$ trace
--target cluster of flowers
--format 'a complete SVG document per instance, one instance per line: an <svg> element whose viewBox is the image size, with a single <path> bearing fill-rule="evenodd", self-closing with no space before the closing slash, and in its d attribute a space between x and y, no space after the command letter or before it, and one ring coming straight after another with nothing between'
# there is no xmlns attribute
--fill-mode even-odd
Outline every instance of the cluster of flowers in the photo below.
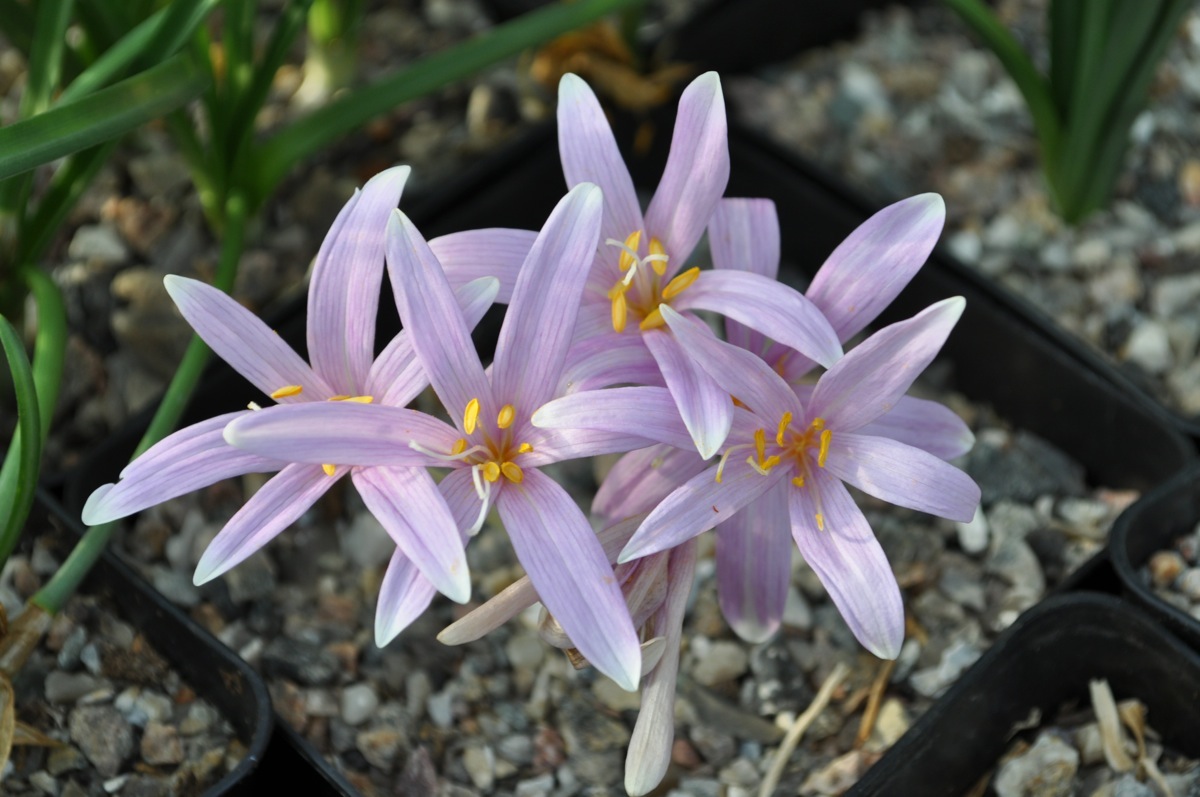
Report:
<svg viewBox="0 0 1200 797"><path fill-rule="evenodd" d="M696 562L696 536L715 527L719 604L736 633L759 642L776 632L784 609L793 539L862 644L877 656L895 658L903 641L904 611L896 578L846 483L891 503L962 521L971 520L980 498L977 485L947 461L968 451L974 439L964 423L944 406L903 395L938 351L965 307L962 298L946 299L905 321L880 329L844 354L842 345L877 317L923 264L940 232L945 214L940 196L924 194L888 207L864 223L831 255L804 295L777 281L781 235L773 204L766 199L723 199L729 172L724 105L716 74L696 78L682 96L666 171L644 215L602 109L586 83L570 74L559 85L559 143L568 190L539 233L501 229L475 230L426 241L397 206L409 169L401 166L376 175L342 210L318 254L310 285L307 364L268 327L226 295L195 281L168 276L167 288L184 316L211 348L279 405L223 415L181 430L145 453L87 501L85 523L105 523L233 475L278 471L215 537L194 574L198 585L229 570L291 524L340 478L349 475L365 504L397 543L377 601L376 639L384 646L424 610L437 591L460 603L471 597L465 546L495 507L527 576L439 636L451 644L474 639L540 600L549 614L541 629L549 643L572 649L627 690L644 690L626 773L627 790L640 795L657 785L669 762L681 628ZM627 451L608 474L591 507L598 534L572 497L538 468L560 460ZM385 263L405 329L374 357L374 324ZM469 333L494 301L509 304L490 368L480 362ZM429 384L451 421L406 407ZM683 267L707 229L714 269ZM724 316L723 341L695 311Z"/></svg>

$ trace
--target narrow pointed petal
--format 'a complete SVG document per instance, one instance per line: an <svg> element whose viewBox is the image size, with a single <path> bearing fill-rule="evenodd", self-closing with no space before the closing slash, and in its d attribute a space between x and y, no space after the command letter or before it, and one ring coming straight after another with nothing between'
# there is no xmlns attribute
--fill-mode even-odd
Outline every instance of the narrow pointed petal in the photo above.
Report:
<svg viewBox="0 0 1200 797"><path fill-rule="evenodd" d="M318 464L444 467L445 462L413 449L408 445L412 440L436 452L449 452L459 436L454 429L429 415L404 408L343 402L323 402L303 405L271 408L245 414L226 426L223 437L229 444L255 453L285 461Z"/></svg>
<svg viewBox="0 0 1200 797"><path fill-rule="evenodd" d="M599 186L603 193L604 208L601 240L613 239L623 241L632 233L643 229L644 223L632 180L618 148L607 118L590 87L578 76L568 73L560 79L557 112L559 150L567 185L570 189L586 181ZM613 260L615 272L616 256Z"/></svg>
<svg viewBox="0 0 1200 797"><path fill-rule="evenodd" d="M729 270L714 270L701 273L694 283L672 302L675 310L707 310L723 315L755 330L763 335L791 348L827 367L832 366L843 353L835 331L816 306L797 291L774 280L758 274Z"/></svg>
<svg viewBox="0 0 1200 797"><path fill-rule="evenodd" d="M843 342L868 325L890 304L926 261L942 231L945 218L945 205L940 195L928 193L906 199L882 209L861 225L834 250L816 275L806 294L824 313Z"/></svg>
<svg viewBox="0 0 1200 797"><path fill-rule="evenodd" d="M383 648L394 639L427 609L437 591L398 547L392 556L382 582L378 599L375 618L375 639L377 647Z"/></svg>
<svg viewBox="0 0 1200 797"><path fill-rule="evenodd" d="M926 451L891 439L860 434L835 432L826 463L828 472L871 495L891 503L960 522L968 522L973 518L980 501L980 488L966 473Z"/></svg>
<svg viewBox="0 0 1200 797"><path fill-rule="evenodd" d="M691 448L692 440L680 416L674 400L667 389L655 387L621 387L570 394L543 404L530 420L535 427L551 429L588 429L645 437L648 443L657 442L683 448Z"/></svg>
<svg viewBox="0 0 1200 797"><path fill-rule="evenodd" d="M452 469L437 485L443 500L450 511L465 542L466 538L465 532L475 523L481 508L481 499L476 492L474 479L469 466Z"/></svg>
<svg viewBox="0 0 1200 797"><path fill-rule="evenodd" d="M408 332L403 330L397 334L374 362L368 375L366 383L366 394L374 397L376 403L394 406L406 406L430 383L413 349ZM484 277L468 283L456 289L455 294L468 327L473 329L494 302L499 286L499 281L492 277Z"/></svg>
<svg viewBox="0 0 1200 797"><path fill-rule="evenodd" d="M667 597L655 622L654 633L665 637L662 657L657 666L646 675L642 689L640 709L628 749L625 772L625 787L630 797L639 797L651 791L661 782L669 765L674 735L674 707L683 619L694 579L696 559L695 542L689 542L672 551L669 564Z"/></svg>
<svg viewBox="0 0 1200 797"><path fill-rule="evenodd" d="M277 399L281 403L295 403L327 399L336 393L282 338L248 310L217 289L198 281L169 274L164 279L164 285L183 316L210 348L251 383L268 395L284 386L301 385L305 391L299 395Z"/></svg>
<svg viewBox="0 0 1200 797"><path fill-rule="evenodd" d="M889 326L876 332L853 349L820 378L813 393L809 408L810 416L823 418L830 428L853 432L891 409L938 353L965 308L965 300L959 296L936 303L912 318Z"/></svg>
<svg viewBox="0 0 1200 797"><path fill-rule="evenodd" d="M228 445L223 438L224 427L231 421L249 412L244 411L218 416L185 428L163 439L124 468L117 483L98 488L88 499L82 511L83 523L97 525L128 516L169 499L206 487L223 479L254 472L268 472L282 469L287 463L253 454Z"/></svg>
<svg viewBox="0 0 1200 797"><path fill-rule="evenodd" d="M768 199L726 198L719 202L708 227L709 245L715 269L737 270L755 273L773 280L777 279L781 255L780 227L774 203ZM755 353L761 353L765 340L762 335L732 319L726 319L726 339L732 344Z"/></svg>
<svg viewBox="0 0 1200 797"><path fill-rule="evenodd" d="M780 466L764 476L752 469L735 455L727 463L721 482L716 481L716 467L705 470L674 491L652 511L620 554L619 563L674 547L727 520L779 482L790 471Z"/></svg>
<svg viewBox="0 0 1200 797"><path fill-rule="evenodd" d="M695 362L684 347L670 331L653 330L642 335L648 349L658 364L663 377L677 406L680 415L700 455L706 459L714 455L724 443L732 425L733 405L731 395L699 364ZM663 307L664 318L670 308Z"/></svg>
<svg viewBox="0 0 1200 797"><path fill-rule="evenodd" d="M390 279L403 325L411 337L411 344L435 391L456 425L461 425L463 412L471 399L478 399L482 406L494 412L491 388L470 337L470 330L442 269L417 229L403 213L397 209L389 219L387 230L387 260Z"/></svg>
<svg viewBox="0 0 1200 797"><path fill-rule="evenodd" d="M597 491L591 507L592 514L611 520L623 518L650 511L676 489L693 477L708 468L708 463L689 447L681 449L663 445L658 445L628 453L614 464Z"/></svg>
<svg viewBox="0 0 1200 797"><path fill-rule="evenodd" d="M194 575L194 584L201 585L224 573L259 550L308 510L348 469L339 467L333 476L326 475L320 465L290 464L259 489L228 522L208 546L201 558Z"/></svg>
<svg viewBox="0 0 1200 797"><path fill-rule="evenodd" d="M395 468L374 467L356 469L352 475L355 486L371 514L380 522L404 554L439 591L455 602L464 603L470 599L471 582L463 544L457 525L436 484L423 468Z"/></svg>
<svg viewBox="0 0 1200 797"><path fill-rule="evenodd" d="M727 185L730 172L725 107L719 78L715 72L707 72L694 80L681 95L668 159L663 175L646 212L646 233L662 241L669 257L668 273L679 269L693 250L704 231Z"/></svg>
<svg viewBox="0 0 1200 797"><path fill-rule="evenodd" d="M727 622L741 638L752 643L761 643L773 636L780 626L791 578L791 554L793 542L789 533L790 521L787 491L792 487L786 482L780 482L751 505L716 527L716 559L719 603Z"/></svg>
<svg viewBox="0 0 1200 797"><path fill-rule="evenodd" d="M579 508L563 489L539 471L529 469L521 484L506 484L497 500L497 505L519 560L535 585L543 603L567 632L581 653L600 671L629 692L636 688L640 675L640 646L621 593L600 544Z"/></svg>
<svg viewBox="0 0 1200 797"><path fill-rule="evenodd" d="M498 400L515 406L518 424L555 393L571 341L582 292L596 249L603 206L601 192L594 184L584 183L572 189L556 206L536 239L520 272L510 305L498 338L491 374L494 394Z"/></svg>
<svg viewBox="0 0 1200 797"><path fill-rule="evenodd" d="M399 166L377 173L344 207L318 250L309 288L308 313L308 352L313 368L340 394L355 395L361 392L373 359L375 324L384 267L385 230L389 216L396 207L411 170L409 166Z"/></svg>
<svg viewBox="0 0 1200 797"><path fill-rule="evenodd" d="M798 415L800 407L793 390L760 358L747 351L717 339L692 318L683 316L664 306L661 311L675 339L696 366L706 371L725 393L736 397L754 412L766 418L780 418L785 411Z"/></svg>
<svg viewBox="0 0 1200 797"><path fill-rule="evenodd" d="M903 603L895 577L883 551L865 518L844 486L835 478L815 469L809 484L803 489L788 489L793 536L806 562L812 567L859 642L879 658L894 659L899 654L904 634L904 616ZM819 530L814 516L820 511L824 518L824 530ZM813 500L814 490L820 495L820 507Z"/></svg>
<svg viewBox="0 0 1200 797"><path fill-rule="evenodd" d="M973 446L975 438L969 427L954 411L937 402L903 395L890 411L858 430L862 434L888 438L922 449L944 460L952 460L969 452Z"/></svg>
<svg viewBox="0 0 1200 797"><path fill-rule="evenodd" d="M429 248L441 265L449 283L456 288L483 277L493 277L499 280L499 290L495 301L502 304L509 303L521 267L527 257L537 233L533 231L504 228L488 228L459 232L437 237L428 241Z"/></svg>
<svg viewBox="0 0 1200 797"><path fill-rule="evenodd" d="M576 342L572 345L560 377L558 395L575 392L594 390L620 384L645 385L661 385L662 381L658 366L639 335L614 333L609 330L606 334L596 335Z"/></svg>
<svg viewBox="0 0 1200 797"><path fill-rule="evenodd" d="M521 467L539 467L552 463L611 453L621 453L645 447L653 442L638 434L625 434L593 429L540 429L530 426L522 439L531 444L534 450L523 457Z"/></svg>

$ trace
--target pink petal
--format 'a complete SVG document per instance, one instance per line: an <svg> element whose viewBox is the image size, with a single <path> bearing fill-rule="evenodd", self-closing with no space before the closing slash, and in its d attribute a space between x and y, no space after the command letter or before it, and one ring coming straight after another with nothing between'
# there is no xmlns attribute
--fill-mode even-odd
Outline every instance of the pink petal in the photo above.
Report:
<svg viewBox="0 0 1200 797"><path fill-rule="evenodd" d="M629 691L635 689L640 676L641 662L640 645L621 594L600 544L579 508L563 489L539 471L528 469L521 484L506 483L497 500L497 506L518 558L533 582L544 604L575 643L580 652L600 671Z"/></svg>
<svg viewBox="0 0 1200 797"><path fill-rule="evenodd" d="M333 476L326 475L320 466L301 464L290 464L258 490L226 524L209 545L202 556L194 575L194 581L198 586L224 573L256 552L306 512L348 469L339 467Z"/></svg>
<svg viewBox="0 0 1200 797"><path fill-rule="evenodd" d="M492 372L492 384L496 399L514 406L518 425L554 394L571 341L583 287L596 250L603 204L600 190L588 182L575 187L559 202L536 239L518 277L509 309L498 338Z"/></svg>
<svg viewBox="0 0 1200 797"><path fill-rule="evenodd" d="M669 257L668 274L679 269L694 249L705 229L728 183L729 163L725 109L719 78L715 72L707 72L695 79L681 94L668 160L664 172L646 213L646 233L661 240Z"/></svg>
<svg viewBox="0 0 1200 797"><path fill-rule="evenodd" d="M855 636L867 649L880 658L893 659L899 654L904 634L904 609L897 582L884 553L865 518L846 489L835 477L815 469L805 488L788 488L793 536L806 562L812 567ZM822 513L824 529L819 529L815 517Z"/></svg>
<svg viewBox="0 0 1200 797"><path fill-rule="evenodd" d="M523 467L540 467L551 463L611 453L621 453L644 447L650 442L646 438L630 433L624 434L601 430L583 429L539 429L529 426L522 440L531 444L534 450L524 456L519 464Z"/></svg>
<svg viewBox="0 0 1200 797"><path fill-rule="evenodd" d="M535 427L549 429L589 429L624 435L634 435L645 438L645 445L658 442L678 447L692 447L691 438L685 428L670 392L664 388L652 387L621 387L575 393L545 403L530 419Z"/></svg>
<svg viewBox="0 0 1200 797"><path fill-rule="evenodd" d="M903 395L890 411L858 430L861 434L889 438L924 450L944 460L954 459L967 453L974 445L974 436L967 424L953 411L938 402Z"/></svg>
<svg viewBox="0 0 1200 797"><path fill-rule="evenodd" d="M620 384L649 385L661 385L662 381L658 366L639 335L616 333L610 330L606 333L579 340L572 344L559 383L559 394L594 390Z"/></svg>
<svg viewBox="0 0 1200 797"><path fill-rule="evenodd" d="M382 582L378 599L375 618L375 639L377 647L384 647L395 638L427 609L437 591L398 547L392 556Z"/></svg>
<svg viewBox="0 0 1200 797"><path fill-rule="evenodd" d="M462 539L454 518L442 498L434 481L423 468L400 468L370 467L355 469L352 475L355 486L371 514L379 521L405 555L440 592L458 603L465 603L470 598L471 582Z"/></svg>
<svg viewBox="0 0 1200 797"><path fill-rule="evenodd" d="M505 304L509 302L521 267L527 257L537 233L533 231L502 228L490 228L458 232L433 238L427 244L441 265L449 283L456 288L483 277L493 277L499 280L500 286L495 302Z"/></svg>
<svg viewBox="0 0 1200 797"><path fill-rule="evenodd" d="M642 335L647 347L656 360L685 425L700 455L706 459L714 455L723 445L731 427L733 406L731 395L697 363L670 331L652 330ZM663 307L664 318L671 309Z"/></svg>
<svg viewBox="0 0 1200 797"><path fill-rule="evenodd" d="M691 448L684 449L661 445L657 445L628 453L615 463L598 489L591 508L592 514L611 520L625 518L650 511L678 487L710 466Z"/></svg>
<svg viewBox="0 0 1200 797"><path fill-rule="evenodd" d="M634 186L619 150L606 116L592 91L584 81L576 75L568 73L560 79L557 116L560 155L567 184L570 189L584 182L590 182L600 187L603 193L604 207L600 238L624 241L632 233L643 229L644 225ZM617 257L612 257L615 272Z"/></svg>
<svg viewBox="0 0 1200 797"><path fill-rule="evenodd" d="M499 409L493 400L491 388L470 337L470 331L442 268L417 230L402 212L396 210L389 220L387 230L387 260L390 279L403 325L408 330L413 348L434 389L455 424L461 429L464 411L471 400L478 399L485 412L496 413Z"/></svg>
<svg viewBox="0 0 1200 797"><path fill-rule="evenodd" d="M149 449L123 469L118 483L101 486L88 499L82 511L83 523L97 525L121 518L176 497L213 484L223 479L254 472L268 472L282 469L287 463L246 452L228 445L223 438L224 427L231 421L249 412L243 411L218 416L185 428L167 437Z"/></svg>
<svg viewBox="0 0 1200 797"><path fill-rule="evenodd" d="M884 208L861 225L836 248L816 275L806 295L820 308L843 342L862 330L890 304L926 261L942 230L945 217L945 205L940 195L928 193L906 199Z"/></svg>
<svg viewBox="0 0 1200 797"><path fill-rule="evenodd" d="M791 578L791 544L788 490L793 489L787 482L780 482L756 501L716 527L716 559L719 603L726 620L741 638L752 643L761 643L770 638L780 626Z"/></svg>
<svg viewBox="0 0 1200 797"><path fill-rule="evenodd" d="M217 289L198 281L169 274L164 279L165 287L186 320L209 347L246 379L268 395L285 386L301 385L303 394L275 399L281 403L296 403L326 399L336 394L334 390L276 333L248 310Z"/></svg>
<svg viewBox="0 0 1200 797"><path fill-rule="evenodd" d="M841 357L842 349L834 330L816 306L797 291L772 279L754 273L728 270L714 270L701 273L694 283L672 302L673 308L681 312L688 310L707 310L726 316L828 367Z"/></svg>
<svg viewBox="0 0 1200 797"><path fill-rule="evenodd" d="M888 438L834 431L826 463L828 472L871 495L890 503L962 522L968 522L973 518L980 501L980 488L967 474L932 454L920 449Z"/></svg>
<svg viewBox="0 0 1200 797"><path fill-rule="evenodd" d="M871 422L890 410L937 354L965 308L965 299L956 297L936 303L912 318L889 326L876 332L849 352L821 377L814 391L809 407L809 416L823 418L830 429L853 431Z"/></svg>
<svg viewBox="0 0 1200 797"><path fill-rule="evenodd" d="M384 268L384 237L389 215L395 210L411 169L407 166L398 166L378 173L344 206L318 251L309 287L308 316L308 353L313 366L339 394L356 395L362 392L373 359L375 322Z"/></svg>
<svg viewBox="0 0 1200 797"><path fill-rule="evenodd" d="M708 239L714 268L745 271L758 274L773 280L777 278L781 256L780 230L774 203L768 199L726 198L719 201L708 228ZM731 344L761 354L765 341L762 335L734 320L726 319L726 338Z"/></svg>

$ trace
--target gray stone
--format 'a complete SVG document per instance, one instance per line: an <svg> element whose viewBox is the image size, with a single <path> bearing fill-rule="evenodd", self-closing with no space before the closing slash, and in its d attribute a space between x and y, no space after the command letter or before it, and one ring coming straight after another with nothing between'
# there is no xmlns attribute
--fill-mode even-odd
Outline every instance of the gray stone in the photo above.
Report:
<svg viewBox="0 0 1200 797"><path fill-rule="evenodd" d="M85 695L102 686L103 682L90 675L82 673L71 674L55 670L49 673L45 680L45 696L47 701L53 704L66 704L75 702Z"/></svg>
<svg viewBox="0 0 1200 797"><path fill-rule="evenodd" d="M262 662L265 672L270 676L287 678L303 685L316 686L328 685L335 680L340 669L340 663L334 654L317 645L299 640L280 637L271 641L263 652Z"/></svg>
<svg viewBox="0 0 1200 797"><path fill-rule="evenodd" d="M629 742L630 732L623 723L596 710L595 703L574 699L566 699L559 708L558 715L559 729L568 750L573 756L587 751L598 752L622 748Z"/></svg>
<svg viewBox="0 0 1200 797"><path fill-rule="evenodd" d="M156 566L151 574L154 588L170 601L178 605L189 608L198 605L201 599L200 591L194 584L191 576L187 573Z"/></svg>
<svg viewBox="0 0 1200 797"><path fill-rule="evenodd" d="M1174 359L1167 330L1162 323L1145 318L1134 327L1123 349L1124 358L1152 374L1162 374L1173 365Z"/></svg>
<svg viewBox="0 0 1200 797"><path fill-rule="evenodd" d="M148 722L142 737L140 746L143 759L148 763L154 765L172 765L180 763L184 757L183 746L177 729L173 726L157 722Z"/></svg>
<svg viewBox="0 0 1200 797"><path fill-rule="evenodd" d="M1068 797L1072 792L1072 781L1079 765L1079 753L1055 734L1044 731L1028 750L1002 764L993 783L998 797Z"/></svg>
<svg viewBox="0 0 1200 797"><path fill-rule="evenodd" d="M544 658L546 651L546 646L536 634L521 632L510 637L505 644L505 652L512 667L518 670L536 670Z"/></svg>
<svg viewBox="0 0 1200 797"><path fill-rule="evenodd" d="M966 470L980 485L984 507L1004 499L1027 503L1045 494L1070 495L1085 495L1084 468L1058 449L1035 435L1023 431L1015 434L1003 448L980 441L967 457Z"/></svg>
<svg viewBox="0 0 1200 797"><path fill-rule="evenodd" d="M692 676L697 682L707 686L712 686L739 678L746 671L748 664L748 655L743 644L724 640L703 644L699 637L693 641L692 651L698 660L692 670Z"/></svg>
<svg viewBox="0 0 1200 797"><path fill-rule="evenodd" d="M364 511L356 514L346 531L339 535L340 549L346 559L362 569L380 567L387 563L396 549L396 544L377 519L368 512Z"/></svg>
<svg viewBox="0 0 1200 797"><path fill-rule="evenodd" d="M552 773L546 773L534 778L518 781L515 787L514 797L549 797L555 786L555 779Z"/></svg>
<svg viewBox="0 0 1200 797"><path fill-rule="evenodd" d="M915 690L928 697L937 697L943 692L969 667L983 654L975 644L960 640L951 644L943 653L938 666L917 671L911 677L910 682Z"/></svg>
<svg viewBox="0 0 1200 797"><path fill-rule="evenodd" d="M342 691L341 700L341 717L348 725L356 726L366 721L375 711L379 704L379 699L375 691L369 684L361 683L345 687Z"/></svg>
<svg viewBox="0 0 1200 797"><path fill-rule="evenodd" d="M482 745L469 745L463 753L463 765L475 786L482 791L487 791L491 789L494 783L496 774L496 764L494 752L490 746Z"/></svg>
<svg viewBox="0 0 1200 797"><path fill-rule="evenodd" d="M52 797L57 797L60 790L60 786L56 779L47 771L42 770L32 774L28 778L29 783L43 793Z"/></svg>
<svg viewBox="0 0 1200 797"><path fill-rule="evenodd" d="M224 575L229 591L230 600L237 604L249 603L266 598L274 592L276 585L274 569L265 553L257 552Z"/></svg>
<svg viewBox="0 0 1200 797"><path fill-rule="evenodd" d="M69 671L75 669L80 663L80 654L87 641L87 631L80 625L71 631L64 640L57 656L57 663L60 669Z"/></svg>
<svg viewBox="0 0 1200 797"><path fill-rule="evenodd" d="M982 508L977 508L974 516L971 521L965 523L959 522L955 524L957 537L960 548L967 554L976 555L980 554L987 550L989 542L989 527L986 516Z"/></svg>
<svg viewBox="0 0 1200 797"><path fill-rule="evenodd" d="M179 732L183 735L188 736L199 735L209 730L221 719L216 709L205 703L197 702L190 705L186 716L179 724Z"/></svg>
<svg viewBox="0 0 1200 797"><path fill-rule="evenodd" d="M396 729L388 727L382 727L358 733L355 738L355 744L357 749L370 764L386 772L390 771L405 742L403 735Z"/></svg>
<svg viewBox="0 0 1200 797"><path fill-rule="evenodd" d="M78 228L68 247L68 256L74 260L97 262L104 264L117 264L125 262L129 255L127 247L115 229L106 225L85 225Z"/></svg>
<svg viewBox="0 0 1200 797"><path fill-rule="evenodd" d="M1175 583L1175 587L1192 601L1200 601L1200 568L1192 567L1182 572Z"/></svg>
<svg viewBox="0 0 1200 797"><path fill-rule="evenodd" d="M527 765L533 761L534 753L534 747L532 738L523 734L511 734L501 738L496 744L496 751L501 758L518 765Z"/></svg>
<svg viewBox="0 0 1200 797"><path fill-rule="evenodd" d="M134 737L132 727L114 707L103 705L77 707L71 712L69 722L70 736L73 741L103 777L110 778L117 774L123 762L130 756L134 748Z"/></svg>
<svg viewBox="0 0 1200 797"><path fill-rule="evenodd" d="M87 764L87 759L79 749L69 744L51 749L47 759L46 768L51 775L58 777L66 773L83 769Z"/></svg>

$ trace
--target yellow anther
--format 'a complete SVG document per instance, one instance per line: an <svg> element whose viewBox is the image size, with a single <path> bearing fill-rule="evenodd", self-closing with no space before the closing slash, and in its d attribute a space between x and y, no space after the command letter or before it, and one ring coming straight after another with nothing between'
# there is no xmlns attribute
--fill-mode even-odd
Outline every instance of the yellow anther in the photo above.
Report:
<svg viewBox="0 0 1200 797"><path fill-rule="evenodd" d="M662 292L662 297L663 301L669 301L681 293L697 280L701 270L697 267L693 267L675 276L665 287Z"/></svg>
<svg viewBox="0 0 1200 797"><path fill-rule="evenodd" d="M757 462L761 465L765 458L765 430L760 428L754 432L754 439L755 449L757 456Z"/></svg>
<svg viewBox="0 0 1200 797"><path fill-rule="evenodd" d="M661 327L666 324L659 307L656 307L653 311L646 316L639 324L639 329L645 331Z"/></svg>
<svg viewBox="0 0 1200 797"><path fill-rule="evenodd" d="M335 475L336 471L336 466L332 464L323 464L322 467L323 470L326 475L331 477Z"/></svg>
<svg viewBox="0 0 1200 797"><path fill-rule="evenodd" d="M511 461L505 461L500 467L501 471L506 478L513 483L520 484L523 480L523 472L521 468Z"/></svg>
<svg viewBox="0 0 1200 797"><path fill-rule="evenodd" d="M640 239L642 234L640 230L632 233L625 239L625 245L628 251L623 249L619 257L618 265L622 272L626 271L634 264L634 258L629 252L637 252L640 244Z"/></svg>
<svg viewBox="0 0 1200 797"><path fill-rule="evenodd" d="M337 402L349 400L351 396L343 394L339 394L341 395L336 395L329 398L328 401Z"/></svg>
<svg viewBox="0 0 1200 797"><path fill-rule="evenodd" d="M473 398L467 403L463 417L463 425L464 431L468 434L473 434L477 425L480 408L480 404L478 398ZM495 479L490 480L495 482Z"/></svg>
<svg viewBox="0 0 1200 797"><path fill-rule="evenodd" d="M817 417L811 423L811 428L815 430L819 431L823 429L825 425L823 418Z"/></svg>
<svg viewBox="0 0 1200 797"><path fill-rule="evenodd" d="M652 237L648 247L650 255L663 257L656 257L650 261L652 268L657 275L663 276L666 270L667 263L665 249L661 241L656 237Z"/></svg>
<svg viewBox="0 0 1200 797"><path fill-rule="evenodd" d="M489 461L481 467L483 477L489 482L496 482L501 474L501 467L494 461Z"/></svg>
<svg viewBox="0 0 1200 797"><path fill-rule="evenodd" d="M500 429L506 429L510 427L514 421L515 415L514 407L510 404L505 404L498 413L497 424Z"/></svg>
<svg viewBox="0 0 1200 797"><path fill-rule="evenodd" d="M615 332L620 333L624 331L627 321L627 304L623 291L612 298L612 306L611 315L612 325Z"/></svg>
<svg viewBox="0 0 1200 797"><path fill-rule="evenodd" d="M815 518L819 531L824 531L825 529L824 517L822 513L816 513Z"/></svg>
<svg viewBox="0 0 1200 797"><path fill-rule="evenodd" d="M611 300L615 300L629 290L629 284L619 279L609 291L608 290L607 297Z"/></svg>
<svg viewBox="0 0 1200 797"><path fill-rule="evenodd" d="M363 395L361 396L351 396L341 400L349 402L364 404L369 404L373 403L373 396L367 395Z"/></svg>
<svg viewBox="0 0 1200 797"><path fill-rule="evenodd" d="M819 450L818 455L818 465L823 468L826 464L831 442L832 434L831 430L826 429L821 433Z"/></svg>
<svg viewBox="0 0 1200 797"><path fill-rule="evenodd" d="M465 438L459 438L453 445L451 449L451 455L457 455L462 453L467 447L468 443Z"/></svg>
<svg viewBox="0 0 1200 797"><path fill-rule="evenodd" d="M519 454L531 453L533 449L532 445L526 442L519 445L517 452Z"/></svg>
<svg viewBox="0 0 1200 797"><path fill-rule="evenodd" d="M276 400L287 397L298 395L302 393L303 387L300 385L287 385L276 390L270 394L271 398Z"/></svg>
<svg viewBox="0 0 1200 797"><path fill-rule="evenodd" d="M797 476L791 479L791 483L798 488L802 488L805 484L805 480L803 476Z"/></svg>
<svg viewBox="0 0 1200 797"><path fill-rule="evenodd" d="M776 455L772 455L762 462L761 465L764 471L768 471L780 462L781 460L780 456Z"/></svg>
<svg viewBox="0 0 1200 797"><path fill-rule="evenodd" d="M777 430L776 441L777 445L781 447L785 445L784 437L785 433L789 426L793 417L792 412L784 412Z"/></svg>

